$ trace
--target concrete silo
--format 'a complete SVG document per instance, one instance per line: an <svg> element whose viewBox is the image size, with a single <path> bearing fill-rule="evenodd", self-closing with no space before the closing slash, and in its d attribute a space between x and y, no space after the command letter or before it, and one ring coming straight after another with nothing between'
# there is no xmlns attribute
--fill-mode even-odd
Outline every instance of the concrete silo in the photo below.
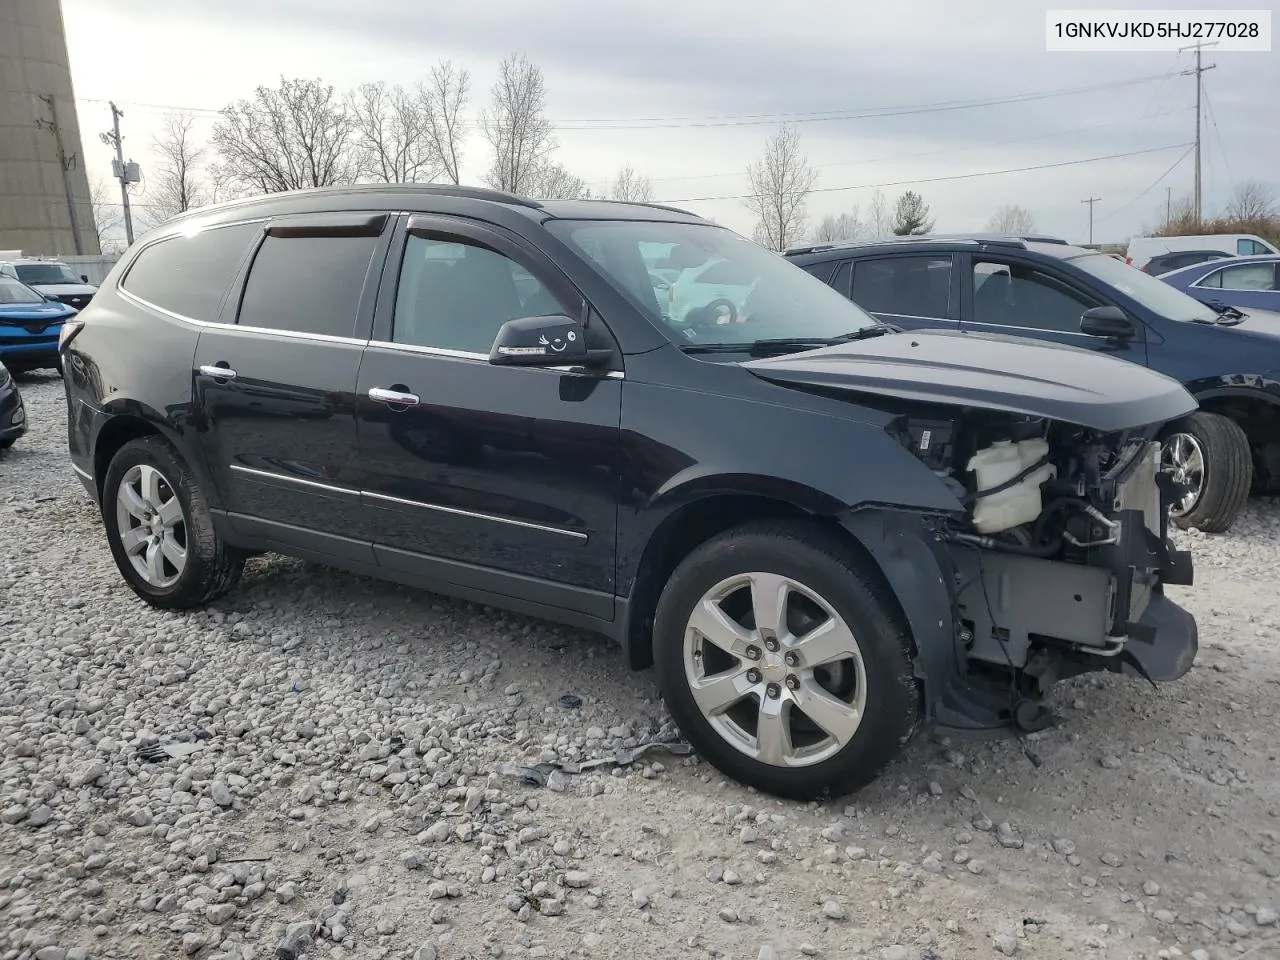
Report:
<svg viewBox="0 0 1280 960"><path fill-rule="evenodd" d="M27 255L98 254L99 249L71 78L60 0L0 0L0 250L21 250Z"/></svg>

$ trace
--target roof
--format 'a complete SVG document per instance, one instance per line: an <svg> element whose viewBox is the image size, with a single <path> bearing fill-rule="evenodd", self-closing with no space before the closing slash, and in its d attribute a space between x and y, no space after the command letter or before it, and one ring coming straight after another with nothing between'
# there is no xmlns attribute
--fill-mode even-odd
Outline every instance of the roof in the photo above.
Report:
<svg viewBox="0 0 1280 960"><path fill-rule="evenodd" d="M164 223L166 229L174 225L197 220L223 221L238 216L269 216L350 209L353 203L363 209L393 210L402 209L412 210L430 200L453 206L459 201L498 205L544 219L559 218L705 221L693 213L658 204L597 200L553 200L539 201L496 189L448 184L378 184L341 185L271 193L219 203L181 213Z"/></svg>

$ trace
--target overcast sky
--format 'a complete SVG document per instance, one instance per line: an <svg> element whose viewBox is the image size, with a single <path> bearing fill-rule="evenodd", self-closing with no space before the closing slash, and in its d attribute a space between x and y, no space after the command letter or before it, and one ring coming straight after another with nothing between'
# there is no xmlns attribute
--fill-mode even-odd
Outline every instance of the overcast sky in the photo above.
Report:
<svg viewBox="0 0 1280 960"><path fill-rule="evenodd" d="M781 115L869 113L1098 87L1016 103L800 123L804 146L819 175L809 205L811 221L858 206L865 215L877 183L890 201L908 187L923 194L943 231L980 229L1001 203L1018 203L1033 212L1037 229L1085 241L1088 221L1084 198L1095 197L1095 242L1119 241L1162 219L1167 185L1176 197L1191 190L1195 90L1189 53L1046 53L1044 11L1068 5L1034 0L905 0L799 4L764 0L611 0L491 0L458 4L405 0L62 0L79 114L91 176L110 175L110 153L96 135L110 126L109 99L123 108L126 153L148 167L152 138L167 109L198 109L200 137L208 137L218 108L284 76L319 77L343 89L371 79L413 85L438 58L450 58L471 70L473 97L466 113L477 117L504 55L521 52L545 72L549 116L558 123L558 161L599 189L627 161L652 179L656 194L749 234L753 222L739 199L713 199L746 193L745 165L758 155ZM1204 136L1205 212L1225 204L1235 182L1257 178L1280 195L1280 52L1206 54L1208 113ZM464 146L464 180L479 184L490 157L477 129ZM1129 0L1097 9L1171 8L1229 9L1246 3ZM969 179L906 183L1138 152L1143 155Z"/></svg>

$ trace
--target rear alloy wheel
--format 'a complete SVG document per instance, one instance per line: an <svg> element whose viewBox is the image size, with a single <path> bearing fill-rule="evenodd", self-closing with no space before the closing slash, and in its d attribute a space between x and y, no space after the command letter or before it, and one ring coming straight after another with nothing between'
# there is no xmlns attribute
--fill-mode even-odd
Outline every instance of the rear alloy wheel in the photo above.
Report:
<svg viewBox="0 0 1280 960"><path fill-rule="evenodd" d="M103 486L103 517L113 558L130 587L147 602L160 608L177 609L200 606L229 589L238 578L245 562L243 553L224 544L214 530L207 503L189 469L169 442L155 436L129 441L113 456Z"/></svg>
<svg viewBox="0 0 1280 960"><path fill-rule="evenodd" d="M772 794L801 799L845 793L872 780L913 732L919 714L906 634L848 544L819 526L770 523L748 525L716 538L692 553L673 574L660 599L654 633L656 664L665 701L687 738L714 766L735 779Z"/></svg>
<svg viewBox="0 0 1280 960"><path fill-rule="evenodd" d="M1238 424L1224 416L1198 411L1172 424L1162 436L1162 463L1185 490L1184 494L1170 506L1170 518L1181 528L1195 527L1205 532L1222 532L1229 528L1247 500L1253 479L1253 464L1247 436Z"/></svg>

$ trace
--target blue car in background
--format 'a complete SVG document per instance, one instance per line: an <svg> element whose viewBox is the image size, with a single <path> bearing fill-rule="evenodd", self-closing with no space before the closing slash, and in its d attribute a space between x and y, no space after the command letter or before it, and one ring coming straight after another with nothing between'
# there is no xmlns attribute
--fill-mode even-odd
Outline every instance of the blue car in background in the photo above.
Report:
<svg viewBox="0 0 1280 960"><path fill-rule="evenodd" d="M76 309L63 303L48 299L30 287L6 275L0 275L0 361L13 372L41 368L52 368L61 371L61 361L57 347L64 322L79 313Z"/></svg>
<svg viewBox="0 0 1280 960"><path fill-rule="evenodd" d="M1242 310L1257 309L1280 312L1280 255L1270 254L1211 261L1181 268L1162 275L1158 279L1211 306L1220 306Z"/></svg>

